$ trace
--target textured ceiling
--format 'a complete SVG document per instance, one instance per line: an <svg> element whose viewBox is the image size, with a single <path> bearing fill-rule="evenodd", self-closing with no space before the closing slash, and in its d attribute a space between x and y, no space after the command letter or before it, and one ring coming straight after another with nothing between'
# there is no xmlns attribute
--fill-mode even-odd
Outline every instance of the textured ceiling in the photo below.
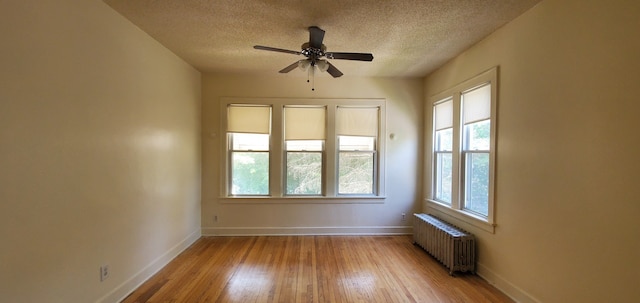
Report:
<svg viewBox="0 0 640 303"><path fill-rule="evenodd" d="M423 77L475 43L535 5L541 0L317 0L141 0L104 0L110 6L169 49L202 72L227 73L275 74L281 69L303 57L290 54L255 50L252 45L262 45L298 51L302 43L309 40L308 26L317 26L326 31L324 42L329 52L364 52L373 53L375 59L371 62L336 60L330 61L347 76ZM306 76L302 71L294 70L290 74Z"/></svg>

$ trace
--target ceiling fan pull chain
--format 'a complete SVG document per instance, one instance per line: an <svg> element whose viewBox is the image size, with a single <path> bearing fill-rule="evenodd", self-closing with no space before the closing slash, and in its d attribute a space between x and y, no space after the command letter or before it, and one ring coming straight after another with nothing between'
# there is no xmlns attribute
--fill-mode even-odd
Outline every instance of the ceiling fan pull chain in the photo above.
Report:
<svg viewBox="0 0 640 303"><path fill-rule="evenodd" d="M315 66L312 65L310 68L311 76L312 91L316 90L315 89L314 75L315 71Z"/></svg>

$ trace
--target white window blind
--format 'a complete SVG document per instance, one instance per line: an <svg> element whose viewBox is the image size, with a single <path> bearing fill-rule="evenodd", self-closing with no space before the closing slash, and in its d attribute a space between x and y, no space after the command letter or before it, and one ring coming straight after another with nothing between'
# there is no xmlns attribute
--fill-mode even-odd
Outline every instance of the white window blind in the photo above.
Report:
<svg viewBox="0 0 640 303"><path fill-rule="evenodd" d="M485 85L462 93L463 119L463 123L466 124L488 119L491 117L491 87L490 83Z"/></svg>
<svg viewBox="0 0 640 303"><path fill-rule="evenodd" d="M233 133L245 133L266 134L270 134L271 107L267 106L255 106L233 105L228 106L227 125L227 131Z"/></svg>
<svg viewBox="0 0 640 303"><path fill-rule="evenodd" d="M378 134L378 125L379 107L373 107L365 108L361 107L338 107L336 113L336 135L355 136L365 136L376 137Z"/></svg>
<svg viewBox="0 0 640 303"><path fill-rule="evenodd" d="M325 123L326 107L285 107L285 140L325 140Z"/></svg>
<svg viewBox="0 0 640 303"><path fill-rule="evenodd" d="M442 102L435 105L434 108L435 130L440 130L453 127L453 100L447 100L449 101Z"/></svg>

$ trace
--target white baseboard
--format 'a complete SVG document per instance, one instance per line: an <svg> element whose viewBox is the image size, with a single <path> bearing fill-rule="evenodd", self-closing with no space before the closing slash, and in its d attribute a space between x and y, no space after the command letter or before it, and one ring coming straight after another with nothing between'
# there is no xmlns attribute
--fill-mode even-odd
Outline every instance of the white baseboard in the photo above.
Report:
<svg viewBox="0 0 640 303"><path fill-rule="evenodd" d="M519 303L542 303L536 299L530 294L518 287L509 282L503 278L499 275L490 270L485 266L477 262L477 274L489 283L501 291L515 301Z"/></svg>
<svg viewBox="0 0 640 303"><path fill-rule="evenodd" d="M98 303L103 303L120 302L157 272L165 266L188 247L201 237L201 230L196 230L159 257L154 260L148 265L101 298L96 301Z"/></svg>
<svg viewBox="0 0 640 303"><path fill-rule="evenodd" d="M276 236L299 235L405 235L412 234L412 226L386 226L342 227L332 226L334 227L202 227L202 236Z"/></svg>

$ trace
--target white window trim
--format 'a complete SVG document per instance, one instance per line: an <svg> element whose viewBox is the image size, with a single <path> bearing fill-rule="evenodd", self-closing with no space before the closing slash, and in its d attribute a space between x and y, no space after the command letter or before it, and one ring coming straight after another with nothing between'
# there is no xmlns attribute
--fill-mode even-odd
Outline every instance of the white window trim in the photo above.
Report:
<svg viewBox="0 0 640 303"><path fill-rule="evenodd" d="M426 106L426 120L427 137L426 159L425 164L427 165L425 182L426 194L424 201L430 210L446 218L450 218L470 224L488 232L494 233L496 224L495 217L495 178L496 156L497 126L498 80L498 67L496 66L447 90L427 98L429 106ZM490 144L489 193L488 214L486 218L462 209L460 182L464 181L460 179L461 169L461 135L462 127L460 110L461 106L461 94L464 92L487 83L491 83L491 113ZM434 169L433 165L434 145L433 131L434 127L433 114L433 105L438 102L453 97L453 123L454 127L453 134L454 141L453 152L452 203L449 205L433 199L434 181Z"/></svg>
<svg viewBox="0 0 640 303"><path fill-rule="evenodd" d="M220 104L220 133L224 134L220 148L220 186L221 200L230 203L350 203L371 203L378 204L386 198L385 181L385 146L386 118L385 99L349 99L273 98L252 98L222 97ZM270 196L234 196L229 193L228 172L229 162L226 132L227 118L226 109L229 104L245 104L268 105L272 106L270 149ZM327 123L325 147L325 180L326 184L323 196L297 196L287 195L284 186L285 171L284 124L283 113L284 107L293 105L327 106ZM378 144L376 164L378 169L374 177L375 195L337 195L337 176L334 172L337 168L337 140L329 140L336 137L335 126L335 109L339 106L376 106L380 108Z"/></svg>

